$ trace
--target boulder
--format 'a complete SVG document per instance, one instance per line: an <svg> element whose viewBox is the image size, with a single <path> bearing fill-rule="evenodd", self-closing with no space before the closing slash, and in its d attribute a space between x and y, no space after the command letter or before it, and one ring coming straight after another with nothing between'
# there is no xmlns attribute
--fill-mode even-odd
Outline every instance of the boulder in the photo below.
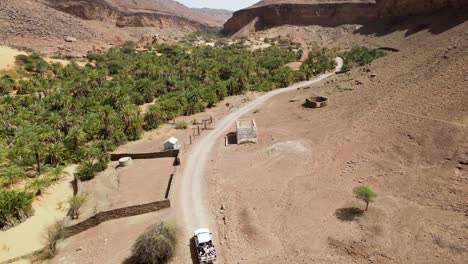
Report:
<svg viewBox="0 0 468 264"><path fill-rule="evenodd" d="M78 40L74 37L70 36L65 36L64 39L66 42L75 42Z"/></svg>

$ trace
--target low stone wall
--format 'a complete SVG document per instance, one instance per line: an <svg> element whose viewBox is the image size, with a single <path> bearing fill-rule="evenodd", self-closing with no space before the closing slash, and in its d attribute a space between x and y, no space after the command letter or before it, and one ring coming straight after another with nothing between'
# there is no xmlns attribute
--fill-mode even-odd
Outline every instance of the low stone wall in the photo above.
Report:
<svg viewBox="0 0 468 264"><path fill-rule="evenodd" d="M117 161L122 158L127 157L129 157L135 160L140 159L150 159L163 158L167 158L172 157L177 158L179 154L179 150L174 150L170 151L157 152L149 153L129 153L115 154L111 154L111 161Z"/></svg>
<svg viewBox="0 0 468 264"><path fill-rule="evenodd" d="M116 209L99 213L79 223L65 228L65 238L70 237L85 231L107 221L128 217L144 214L157 211L168 208L172 205L169 199L165 199L165 200L153 202L147 204L139 205Z"/></svg>

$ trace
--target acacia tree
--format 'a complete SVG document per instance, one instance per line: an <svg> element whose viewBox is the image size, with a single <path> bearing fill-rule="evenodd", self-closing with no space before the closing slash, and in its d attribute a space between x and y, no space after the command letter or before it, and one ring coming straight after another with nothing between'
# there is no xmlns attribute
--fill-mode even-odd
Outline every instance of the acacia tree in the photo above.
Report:
<svg viewBox="0 0 468 264"><path fill-rule="evenodd" d="M368 206L370 202L374 202L374 201L377 196L378 195L369 188L371 187L365 186L358 186L353 189L353 192L356 198L361 200L365 202L366 203L366 207L365 211L369 210L368 209Z"/></svg>

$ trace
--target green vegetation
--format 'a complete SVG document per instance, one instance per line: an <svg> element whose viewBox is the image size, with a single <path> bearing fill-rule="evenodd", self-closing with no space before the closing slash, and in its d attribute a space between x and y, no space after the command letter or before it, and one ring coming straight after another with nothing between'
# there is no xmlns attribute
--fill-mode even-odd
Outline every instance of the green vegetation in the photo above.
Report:
<svg viewBox="0 0 468 264"><path fill-rule="evenodd" d="M223 37L223 28L213 27L212 28L208 28L199 30L191 33L184 37L183 42L188 43L192 43L200 39L209 42L213 41L213 39L218 39L222 37Z"/></svg>
<svg viewBox="0 0 468 264"><path fill-rule="evenodd" d="M34 195L28 192L20 190L12 190L0 189L0 229L10 228L23 221L32 214L33 210L32 207L32 203Z"/></svg>
<svg viewBox="0 0 468 264"><path fill-rule="evenodd" d="M30 191L36 195L36 196L40 196L42 193L43 189L44 189L50 186L51 184L50 180L46 177L42 176L38 176L40 177L37 177L28 182L26 186L26 190Z"/></svg>
<svg viewBox="0 0 468 264"><path fill-rule="evenodd" d="M360 187L356 187L353 189L353 193L357 199L359 199L365 202L366 203L366 207L365 211L369 210L368 209L368 206L370 202L374 202L374 201L377 196L377 194L371 190L368 186L358 186Z"/></svg>
<svg viewBox="0 0 468 264"><path fill-rule="evenodd" d="M325 49L320 51L313 51L308 54L308 58L305 60L301 66L301 70L304 75L304 78L307 79L311 78L313 76L323 73L336 67L336 62L333 55L327 53Z"/></svg>
<svg viewBox="0 0 468 264"><path fill-rule="evenodd" d="M69 213L71 218L74 219L78 219L79 217L79 210L86 200L86 197L77 195L70 197L67 202L69 203L70 209Z"/></svg>
<svg viewBox="0 0 468 264"><path fill-rule="evenodd" d="M163 222L158 224L151 227L143 234L138 238L133 248L133 256L135 259L136 263L159 264L166 263L174 256L177 242L178 231L176 227Z"/></svg>
<svg viewBox="0 0 468 264"><path fill-rule="evenodd" d="M341 56L344 60L344 64L342 70L342 71L346 71L350 70L354 65L363 66L368 64L374 60L386 55L384 51L379 49L373 49L365 47L359 46L355 46L349 51L342 53Z"/></svg>
<svg viewBox="0 0 468 264"><path fill-rule="evenodd" d="M61 179L63 176L70 175L70 173L66 171L64 166L58 166L51 168L47 173L47 177L51 182L55 182Z"/></svg>
<svg viewBox="0 0 468 264"><path fill-rule="evenodd" d="M10 186L14 184L20 179L24 176L24 172L23 168L13 165L14 166L0 168L0 182L1 184L6 186Z"/></svg>
<svg viewBox="0 0 468 264"><path fill-rule="evenodd" d="M184 121L180 121L176 123L175 128L180 130L185 129L187 129L189 125L188 122Z"/></svg>
<svg viewBox="0 0 468 264"><path fill-rule="evenodd" d="M30 172L36 171L37 178L26 184L33 194L40 194L44 187L60 178L65 165L79 162L78 175L82 180L90 180L99 172L106 169L109 159L108 153L125 142L139 139L145 130L150 130L181 115L192 115L214 106L227 96L243 94L248 91L267 91L305 79L334 67L333 55L323 51L310 55L302 70L294 72L284 65L296 60L302 50L293 49L284 41L284 47L274 46L262 50L250 51L239 45L218 47L199 47L161 44L147 46L150 52L136 52L134 42L127 42L120 48L98 53L90 53L87 57L90 63L80 68L74 61L64 67L58 63L49 64L36 53L17 56L17 62L28 75L16 80L12 75L0 75L0 99L0 184L8 188L24 177L25 171ZM142 114L141 108L142 104L150 104ZM6 95L15 90L17 95Z"/></svg>

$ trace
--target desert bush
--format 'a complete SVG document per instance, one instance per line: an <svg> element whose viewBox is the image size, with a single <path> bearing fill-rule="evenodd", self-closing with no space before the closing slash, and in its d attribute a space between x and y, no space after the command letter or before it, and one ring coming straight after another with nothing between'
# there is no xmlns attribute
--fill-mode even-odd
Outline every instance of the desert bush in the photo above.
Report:
<svg viewBox="0 0 468 264"><path fill-rule="evenodd" d="M139 237L133 247L133 256L137 263L150 264L157 264L166 263L174 256L177 242L177 234L178 232L176 226L162 222L151 227L143 234Z"/></svg>
<svg viewBox="0 0 468 264"><path fill-rule="evenodd" d="M57 253L57 244L64 236L64 225L63 221L57 221L51 225L47 227L43 235L44 245L45 243L44 257L47 258L54 258Z"/></svg>
<svg viewBox="0 0 468 264"><path fill-rule="evenodd" d="M33 212L32 208L33 194L22 190L10 190L0 189L0 229L9 228L14 226L18 223L21 222L30 216Z"/></svg>
<svg viewBox="0 0 468 264"><path fill-rule="evenodd" d="M72 219L78 219L79 217L80 210L81 206L85 203L86 199L86 197L77 195L69 198L67 202L68 202L70 208L69 215Z"/></svg>
<svg viewBox="0 0 468 264"><path fill-rule="evenodd" d="M377 194L371 190L368 186L358 186L353 189L353 192L356 198L361 200L365 202L366 204L366 211L368 210L368 206L370 202L374 202L374 201L377 196Z"/></svg>
<svg viewBox="0 0 468 264"><path fill-rule="evenodd" d="M185 129L187 129L189 124L187 123L189 122L184 121L180 121L176 123L175 128L180 130Z"/></svg>

